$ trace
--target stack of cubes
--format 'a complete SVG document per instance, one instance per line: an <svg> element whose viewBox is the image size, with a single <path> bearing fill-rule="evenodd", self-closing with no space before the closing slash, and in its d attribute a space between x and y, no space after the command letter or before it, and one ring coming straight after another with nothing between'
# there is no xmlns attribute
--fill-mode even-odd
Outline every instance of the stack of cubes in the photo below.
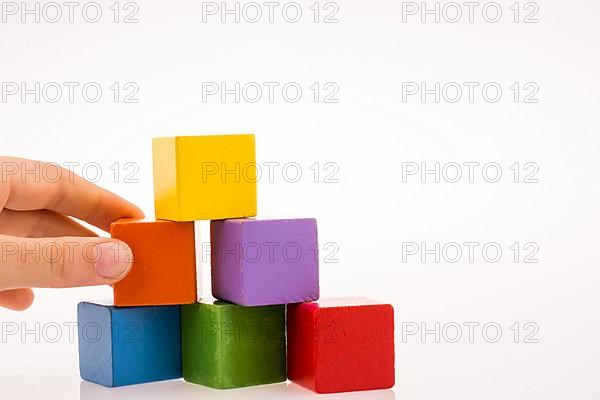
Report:
<svg viewBox="0 0 600 400"><path fill-rule="evenodd" d="M156 220L119 220L111 225L111 236L127 243L133 251L133 268L126 278L114 285L113 304L81 302L78 307L80 370L82 379L110 387L181 378L189 382L220 389L236 388L291 380L318 393L327 393L388 388L394 386L394 326L392 306L358 298L319 300L319 266L316 219L293 219L263 220L251 218L257 215L255 140L253 135L212 135L153 139L153 151ZM197 300L196 251L194 221L210 219L212 295L218 300Z"/></svg>

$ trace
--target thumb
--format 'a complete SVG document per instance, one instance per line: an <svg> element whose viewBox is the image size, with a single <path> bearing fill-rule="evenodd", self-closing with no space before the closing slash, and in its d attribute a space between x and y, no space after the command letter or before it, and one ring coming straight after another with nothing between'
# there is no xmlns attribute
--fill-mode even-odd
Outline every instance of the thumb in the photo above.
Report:
<svg viewBox="0 0 600 400"><path fill-rule="evenodd" d="M87 286L115 283L125 277L131 268L133 258L131 250L125 243L113 239L93 237L67 237L34 239L0 235L1 254L0 259L0 290L35 287L52 288Z"/></svg>

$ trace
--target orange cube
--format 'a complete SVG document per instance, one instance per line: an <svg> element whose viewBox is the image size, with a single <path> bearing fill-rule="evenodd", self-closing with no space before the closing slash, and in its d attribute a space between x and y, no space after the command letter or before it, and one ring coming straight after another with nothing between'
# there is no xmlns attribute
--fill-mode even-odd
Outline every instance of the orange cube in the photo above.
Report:
<svg viewBox="0 0 600 400"><path fill-rule="evenodd" d="M131 271L124 279L114 285L114 306L170 305L196 303L197 297L194 228L194 222L149 221L132 219L122 219L112 223L110 229L111 236L128 244L133 251L133 263Z"/></svg>

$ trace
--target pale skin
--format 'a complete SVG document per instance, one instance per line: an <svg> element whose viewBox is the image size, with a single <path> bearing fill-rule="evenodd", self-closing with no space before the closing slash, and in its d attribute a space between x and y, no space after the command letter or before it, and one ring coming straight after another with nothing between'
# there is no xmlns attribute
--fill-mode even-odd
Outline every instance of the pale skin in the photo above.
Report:
<svg viewBox="0 0 600 400"><path fill-rule="evenodd" d="M31 288L60 288L99 285L111 285L124 278L131 268L131 249L121 241L99 236L79 223L76 219L86 222L108 232L111 222L121 218L143 218L144 214L139 208L118 196L87 181L70 171L52 164L17 158L0 157L0 307L18 311L27 309L35 298Z"/></svg>

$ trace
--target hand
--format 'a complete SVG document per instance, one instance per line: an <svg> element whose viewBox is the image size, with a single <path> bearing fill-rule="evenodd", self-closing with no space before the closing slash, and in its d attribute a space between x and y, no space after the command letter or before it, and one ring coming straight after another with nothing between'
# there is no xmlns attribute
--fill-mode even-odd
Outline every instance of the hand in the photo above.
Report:
<svg viewBox="0 0 600 400"><path fill-rule="evenodd" d="M32 304L34 295L30 287L55 288L110 284L114 283L126 276L131 267L132 256L130 248L120 241L98 236L70 217L85 221L108 232L111 221L126 217L143 218L143 212L132 204L114 194L92 184L68 170L54 164L15 158L0 157L0 306L15 310L24 310Z"/></svg>

